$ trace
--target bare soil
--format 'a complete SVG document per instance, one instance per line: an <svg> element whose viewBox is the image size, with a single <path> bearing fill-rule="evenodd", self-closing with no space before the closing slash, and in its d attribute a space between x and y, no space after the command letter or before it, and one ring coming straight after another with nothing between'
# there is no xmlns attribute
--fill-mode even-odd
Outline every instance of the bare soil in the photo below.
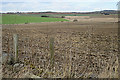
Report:
<svg viewBox="0 0 120 80"><path fill-rule="evenodd" d="M65 19L67 19L71 21L74 21L76 19L80 22L118 22L118 16L116 15L110 15L104 16L106 15L102 16L66 16Z"/></svg>
<svg viewBox="0 0 120 80"><path fill-rule="evenodd" d="M79 18L80 20L77 22L71 22L73 21L67 22L41 23L33 24L29 24L9 25L3 25L2 34L2 44L3 52L13 54L13 34L18 34L19 39L18 46L19 59L24 66L15 68L14 65L3 65L3 77L8 78L18 78L23 77L22 75L27 72L29 71L31 73L40 77L59 77L63 78L67 77L78 78L91 78L89 77L95 78L93 77L100 78L117 78L118 76L118 59L117 55L118 51L118 25L115 20L112 21L110 20L115 18L105 18L101 20L98 18L88 18L95 20L93 21L87 19L83 19ZM51 69L50 64L50 50L49 46L51 37L54 38L54 65ZM84 21L79 21L82 20Z"/></svg>

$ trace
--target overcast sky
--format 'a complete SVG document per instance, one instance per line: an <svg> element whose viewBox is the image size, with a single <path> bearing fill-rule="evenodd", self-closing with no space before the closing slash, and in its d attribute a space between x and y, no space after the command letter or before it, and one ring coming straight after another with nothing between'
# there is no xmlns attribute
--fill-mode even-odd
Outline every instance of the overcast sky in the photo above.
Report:
<svg viewBox="0 0 120 80"><path fill-rule="evenodd" d="M4 12L8 12L12 11L15 12L24 12L31 11L29 12L33 11L35 12L44 11L49 11L64 12L85 12L92 11L107 10L117 10L117 2L120 0L3 0L1 1L2 3L2 9L0 9L0 11Z"/></svg>

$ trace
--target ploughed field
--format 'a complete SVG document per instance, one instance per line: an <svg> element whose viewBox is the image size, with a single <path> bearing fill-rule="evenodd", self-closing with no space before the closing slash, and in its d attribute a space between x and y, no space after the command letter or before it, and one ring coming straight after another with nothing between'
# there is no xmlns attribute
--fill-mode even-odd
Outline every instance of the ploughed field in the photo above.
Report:
<svg viewBox="0 0 120 80"><path fill-rule="evenodd" d="M3 77L13 77L11 78L23 77L24 73L28 72L32 73L37 76L45 78L46 77L59 77L63 78L67 77L78 78L88 78L92 77L92 78L96 77L101 78L105 77L106 78L114 77L118 77L117 68L118 70L118 59L117 55L118 51L118 44L117 23L111 22L60 22L57 22L53 23L47 23L31 24L11 25L3 25L2 34L2 44L3 52L13 54L13 34L18 34L19 41L18 42L18 51L19 59L23 65L15 67L15 65L7 65L9 64L3 65ZM50 39L54 38L54 64L51 68L51 64L50 43Z"/></svg>

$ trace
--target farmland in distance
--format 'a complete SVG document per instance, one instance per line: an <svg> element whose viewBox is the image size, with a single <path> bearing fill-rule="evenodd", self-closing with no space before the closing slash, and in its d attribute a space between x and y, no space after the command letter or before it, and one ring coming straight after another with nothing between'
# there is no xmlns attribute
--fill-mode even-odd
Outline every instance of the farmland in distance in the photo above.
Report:
<svg viewBox="0 0 120 80"><path fill-rule="evenodd" d="M36 16L28 16L30 15L24 16L19 15L11 14L13 15L8 14L4 14L3 16L2 14L2 24L19 24L30 23L34 23L47 22L53 22L64 21L68 21L68 20L61 18L54 18L42 17L38 16L40 17Z"/></svg>

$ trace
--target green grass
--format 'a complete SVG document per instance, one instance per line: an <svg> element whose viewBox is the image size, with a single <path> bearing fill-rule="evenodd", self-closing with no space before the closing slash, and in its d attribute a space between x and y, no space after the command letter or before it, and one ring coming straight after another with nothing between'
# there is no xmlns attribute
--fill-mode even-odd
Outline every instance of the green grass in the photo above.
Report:
<svg viewBox="0 0 120 80"><path fill-rule="evenodd" d="M42 17L32 16L28 16L14 15L5 14L3 15L2 16L2 24L18 24L29 23L33 23L46 22L51 22L64 21L68 21L68 20L61 18L52 18Z"/></svg>

